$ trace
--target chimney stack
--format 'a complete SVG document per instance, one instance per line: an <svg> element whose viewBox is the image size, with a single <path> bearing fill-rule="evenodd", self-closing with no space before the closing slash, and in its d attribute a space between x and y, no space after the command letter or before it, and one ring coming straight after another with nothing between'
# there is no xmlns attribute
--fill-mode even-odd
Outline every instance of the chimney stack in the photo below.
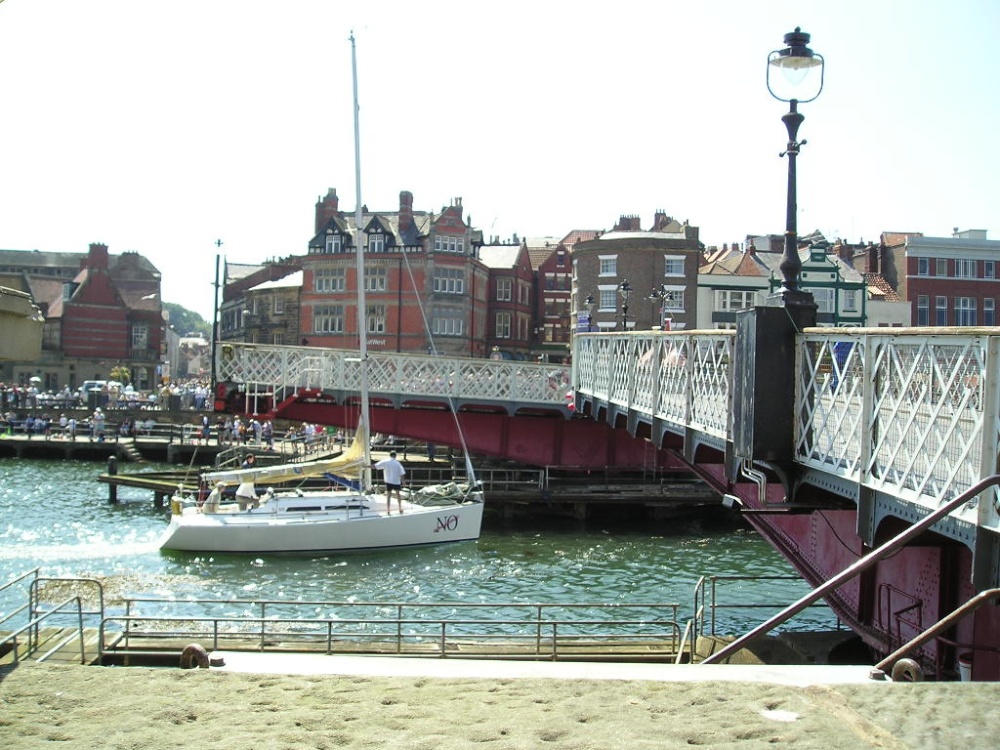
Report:
<svg viewBox="0 0 1000 750"><path fill-rule="evenodd" d="M405 190L400 192L399 199L399 213L398 218L400 235L405 238L412 230L414 226L413 215L413 196L411 192Z"/></svg>
<svg viewBox="0 0 1000 750"><path fill-rule="evenodd" d="M329 188L326 196L317 201L315 211L315 234L321 233L331 219L339 217L339 200L335 188Z"/></svg>

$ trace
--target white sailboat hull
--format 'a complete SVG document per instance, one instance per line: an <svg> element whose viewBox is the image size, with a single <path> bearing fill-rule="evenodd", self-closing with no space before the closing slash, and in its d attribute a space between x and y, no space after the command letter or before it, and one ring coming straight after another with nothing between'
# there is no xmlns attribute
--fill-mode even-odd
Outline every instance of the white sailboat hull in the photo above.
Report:
<svg viewBox="0 0 1000 750"><path fill-rule="evenodd" d="M307 493L290 498L275 498L254 510L203 513L196 507L175 508L160 544L161 549L193 552L283 554L311 555L411 547L479 539L483 510L482 501L430 507L404 501L404 514L399 514L396 502L391 515L387 513L384 496L349 493Z"/></svg>

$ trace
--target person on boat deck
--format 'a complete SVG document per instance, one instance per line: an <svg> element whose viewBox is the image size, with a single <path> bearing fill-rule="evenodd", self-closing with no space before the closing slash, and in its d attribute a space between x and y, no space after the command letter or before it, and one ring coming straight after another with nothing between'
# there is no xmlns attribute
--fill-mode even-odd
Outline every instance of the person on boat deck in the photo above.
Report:
<svg viewBox="0 0 1000 750"><path fill-rule="evenodd" d="M257 495L252 477L244 479L241 476L241 483L238 487L236 493L236 498L239 505L239 510L243 511L249 508L255 508L259 507L259 500ZM241 466L242 469L252 469L256 468L256 460L254 454L248 454Z"/></svg>
<svg viewBox="0 0 1000 750"><path fill-rule="evenodd" d="M202 508L202 513L218 513L219 507L226 484L225 482L220 481L215 486L207 498Z"/></svg>
<svg viewBox="0 0 1000 750"><path fill-rule="evenodd" d="M396 458L396 451L391 451L388 458L373 464L373 468L381 470L383 474L383 479L386 486L387 514L391 514L391 505L392 493L395 492L399 507L399 514L403 513L401 490L405 475L405 468Z"/></svg>

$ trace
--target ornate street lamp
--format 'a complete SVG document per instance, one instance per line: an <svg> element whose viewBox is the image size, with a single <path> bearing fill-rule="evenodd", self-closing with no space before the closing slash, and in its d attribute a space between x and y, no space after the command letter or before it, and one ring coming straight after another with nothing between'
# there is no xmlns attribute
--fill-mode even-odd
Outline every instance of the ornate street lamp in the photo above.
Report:
<svg viewBox="0 0 1000 750"><path fill-rule="evenodd" d="M667 289L666 285L661 284L658 289L654 287L649 296L649 299L655 310L655 306L658 302L660 306L659 324L662 330L671 330L671 320L666 311L667 300L671 297L671 292Z"/></svg>
<svg viewBox="0 0 1000 750"><path fill-rule="evenodd" d="M798 130L804 118L797 110L797 104L814 101L823 90L825 58L809 49L810 35L797 28L784 36L785 49L772 51L768 56L767 75L768 90L773 97L790 105L789 112L782 117L788 136L788 144L781 156L788 156L788 181L786 211L786 226L783 256L779 267L783 277L783 284L779 292L783 304L812 304L812 295L799 289L801 262L798 256L797 238L796 159L800 148L806 141L797 141ZM771 75L778 70L781 75Z"/></svg>
<svg viewBox="0 0 1000 750"><path fill-rule="evenodd" d="M618 290L622 300L622 330L627 331L629 300L632 292L632 288L626 278L619 285Z"/></svg>
<svg viewBox="0 0 1000 750"><path fill-rule="evenodd" d="M587 331L590 332L593 330L593 317L595 306L595 300L593 295L588 295L585 300L585 302L587 309Z"/></svg>

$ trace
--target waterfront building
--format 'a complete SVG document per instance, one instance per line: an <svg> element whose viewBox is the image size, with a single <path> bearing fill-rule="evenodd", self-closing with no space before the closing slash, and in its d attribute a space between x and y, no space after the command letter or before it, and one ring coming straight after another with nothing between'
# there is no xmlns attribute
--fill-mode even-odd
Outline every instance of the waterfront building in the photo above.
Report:
<svg viewBox="0 0 1000 750"><path fill-rule="evenodd" d="M335 188L316 203L315 232L303 262L300 320L300 336L312 345L340 348L357 348L359 321L366 327L368 348L375 351L437 353L460 356L486 356L491 333L487 325L488 270L478 256L483 237L465 218L460 197L436 214L414 210L412 193L401 191L398 211L374 211L362 206L362 225L357 228L355 214L341 211ZM366 310L357 310L356 234L359 228L364 257Z"/></svg>
<svg viewBox="0 0 1000 750"><path fill-rule="evenodd" d="M1000 241L988 240L986 230L959 231L957 227L951 237L927 237L919 233L883 233L880 244L871 251L887 270L887 277L896 280L898 296L910 303L910 325L925 326L997 326L997 299L1000 295L997 267L1000 263Z"/></svg>
<svg viewBox="0 0 1000 750"><path fill-rule="evenodd" d="M567 245L552 238L525 239L533 275L534 320L532 346L536 358L541 361L562 363L568 360L570 337L573 326L571 318L572 272L571 252Z"/></svg>
<svg viewBox="0 0 1000 750"><path fill-rule="evenodd" d="M299 342L298 329L284 329L284 324L288 316L286 303L282 312L276 315L273 312L275 301L270 289L287 287L266 287L267 282L278 282L302 270L303 256L289 256L257 264L225 263L222 273L222 299L218 313L219 341L237 341L249 343L273 343L273 335L281 330L289 331L284 343L294 344ZM296 294L294 301L290 301L287 294L281 294L282 302L291 304L295 311L294 319L297 324L300 300ZM301 278L297 286L301 290Z"/></svg>
<svg viewBox="0 0 1000 750"><path fill-rule="evenodd" d="M479 250L480 258L489 272L489 301L487 317L487 342L491 356L521 360L531 357L535 334L533 302L533 273L526 244L514 237L513 242L483 245Z"/></svg>
<svg viewBox="0 0 1000 750"><path fill-rule="evenodd" d="M639 216L622 216L613 229L590 239L580 239L573 244L573 309L586 312L591 330L644 330L661 327L677 330L694 327L697 320L697 280L703 249L698 237L699 229L686 221L682 223L658 210L650 230L641 230ZM592 298L593 308L585 301Z"/></svg>
<svg viewBox="0 0 1000 750"><path fill-rule="evenodd" d="M162 376L165 360L165 323L160 292L161 273L148 259L133 250L112 256L105 244L93 243L85 253L0 250L0 279L3 285L29 294L44 316L41 352L37 360L0 363L0 381L16 385L27 385L32 378L41 392L77 388L85 379L109 380L112 368L127 367L135 389L150 389Z"/></svg>
<svg viewBox="0 0 1000 750"><path fill-rule="evenodd" d="M725 253L717 253L700 269L698 280L701 312L697 324L698 329L736 328L736 311L761 304L782 285L780 267L782 252L758 251L757 243L771 247L770 238L748 238L746 251L735 246ZM815 238L812 243L799 249L799 257L802 263L800 282L802 288L812 294L817 304L817 324L822 326L853 327L866 325L868 294L864 277L849 263L830 251L830 245L821 239Z"/></svg>

